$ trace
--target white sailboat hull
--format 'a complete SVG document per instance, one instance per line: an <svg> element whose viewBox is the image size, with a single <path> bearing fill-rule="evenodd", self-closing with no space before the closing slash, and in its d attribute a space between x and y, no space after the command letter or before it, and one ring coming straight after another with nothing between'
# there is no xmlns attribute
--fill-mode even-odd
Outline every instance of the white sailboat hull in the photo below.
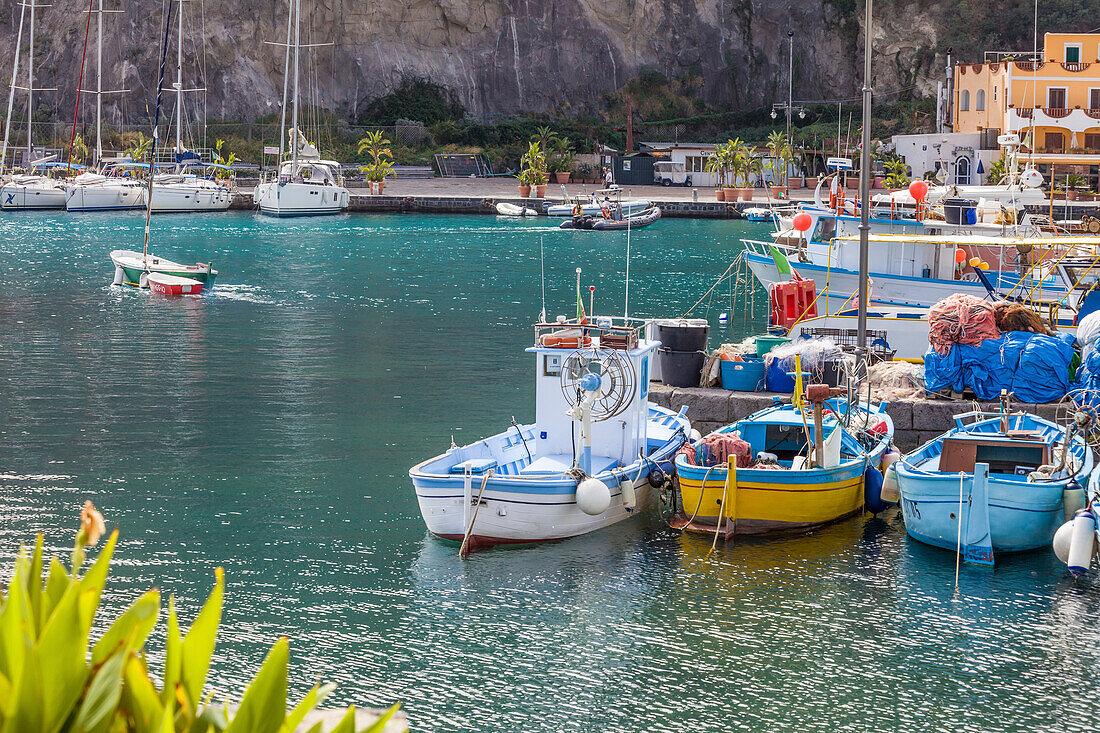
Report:
<svg viewBox="0 0 1100 733"><path fill-rule="evenodd" d="M55 182L51 181L47 183L28 183L24 184L9 182L0 188L0 210L36 210L65 209L67 197L65 189Z"/></svg>
<svg viewBox="0 0 1100 733"><path fill-rule="evenodd" d="M202 179L180 183L153 184L152 213L183 212L226 211L232 203L233 195L231 190L214 182Z"/></svg>
<svg viewBox="0 0 1100 733"><path fill-rule="evenodd" d="M268 215L285 217L340 214L348 205L350 195L347 189L341 186L298 182L289 182L283 183L273 181L262 183L256 186L253 197L261 212Z"/></svg>
<svg viewBox="0 0 1100 733"><path fill-rule="evenodd" d="M65 207L69 211L95 211L141 209L146 206L146 189L139 182L133 181L103 183L85 186L73 186L68 189L68 196Z"/></svg>

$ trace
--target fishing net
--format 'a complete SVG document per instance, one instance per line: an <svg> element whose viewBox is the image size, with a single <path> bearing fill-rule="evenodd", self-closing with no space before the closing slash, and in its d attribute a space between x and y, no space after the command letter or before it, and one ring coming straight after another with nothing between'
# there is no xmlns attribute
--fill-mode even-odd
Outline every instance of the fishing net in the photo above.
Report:
<svg viewBox="0 0 1100 733"><path fill-rule="evenodd" d="M941 300L929 309L929 341L933 350L942 356L946 355L954 344L976 345L987 339L996 339L1000 334L998 329L993 305L974 296L963 294L954 294Z"/></svg>
<svg viewBox="0 0 1100 733"><path fill-rule="evenodd" d="M893 401L923 397L925 390L923 365L904 361L884 361L870 366L869 377L871 384L871 398L872 402Z"/></svg>

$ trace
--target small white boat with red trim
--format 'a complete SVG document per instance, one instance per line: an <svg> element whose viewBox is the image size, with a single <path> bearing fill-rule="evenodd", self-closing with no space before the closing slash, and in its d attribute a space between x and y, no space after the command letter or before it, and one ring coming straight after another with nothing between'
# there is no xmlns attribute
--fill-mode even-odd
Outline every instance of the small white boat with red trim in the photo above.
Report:
<svg viewBox="0 0 1100 733"><path fill-rule="evenodd" d="M204 284L197 280L159 272L151 272L146 275L146 279L149 289L156 293L173 296L194 295L202 295Z"/></svg>
<svg viewBox="0 0 1100 733"><path fill-rule="evenodd" d="M642 339L643 321L601 317L591 322L583 316L576 320L537 324L534 344L526 349L535 359L536 405L534 423L512 425L507 431L465 446L452 445L446 452L417 465L409 471L428 531L444 539L462 541L461 554L474 547L555 540L578 536L621 521L649 506L671 470L673 458L691 432L686 416L648 402L651 360L660 342Z"/></svg>

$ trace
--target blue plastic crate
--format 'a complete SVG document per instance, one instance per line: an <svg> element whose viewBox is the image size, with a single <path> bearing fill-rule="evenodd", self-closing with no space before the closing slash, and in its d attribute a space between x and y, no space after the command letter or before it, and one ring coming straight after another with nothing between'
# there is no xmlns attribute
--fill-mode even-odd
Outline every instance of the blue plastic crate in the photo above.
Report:
<svg viewBox="0 0 1100 733"><path fill-rule="evenodd" d="M765 368L763 359L747 359L743 361L721 361L721 379L723 388L729 390L753 392L763 389L765 376Z"/></svg>

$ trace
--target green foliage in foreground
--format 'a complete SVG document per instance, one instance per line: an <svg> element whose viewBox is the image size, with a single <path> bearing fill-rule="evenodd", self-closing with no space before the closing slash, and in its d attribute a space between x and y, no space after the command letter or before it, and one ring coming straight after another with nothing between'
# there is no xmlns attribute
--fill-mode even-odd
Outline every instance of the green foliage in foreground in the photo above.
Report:
<svg viewBox="0 0 1100 733"><path fill-rule="evenodd" d="M0 733L291 733L333 689L332 685L314 686L292 710L287 707L288 641L283 637L276 642L232 714L203 695L222 612L224 581L221 569L216 570L214 588L187 632L182 634L173 597L169 597L163 669L158 671L161 684L149 673L145 643L161 615L160 591L153 589L140 596L95 640L89 638L119 533L112 533L95 562L81 575L86 545L98 539L95 528L87 524L78 535L70 571L55 556L45 560L41 535L32 552L21 546L8 586L0 591ZM332 733L355 733L353 707ZM366 731L378 733L396 710L396 705Z"/></svg>

